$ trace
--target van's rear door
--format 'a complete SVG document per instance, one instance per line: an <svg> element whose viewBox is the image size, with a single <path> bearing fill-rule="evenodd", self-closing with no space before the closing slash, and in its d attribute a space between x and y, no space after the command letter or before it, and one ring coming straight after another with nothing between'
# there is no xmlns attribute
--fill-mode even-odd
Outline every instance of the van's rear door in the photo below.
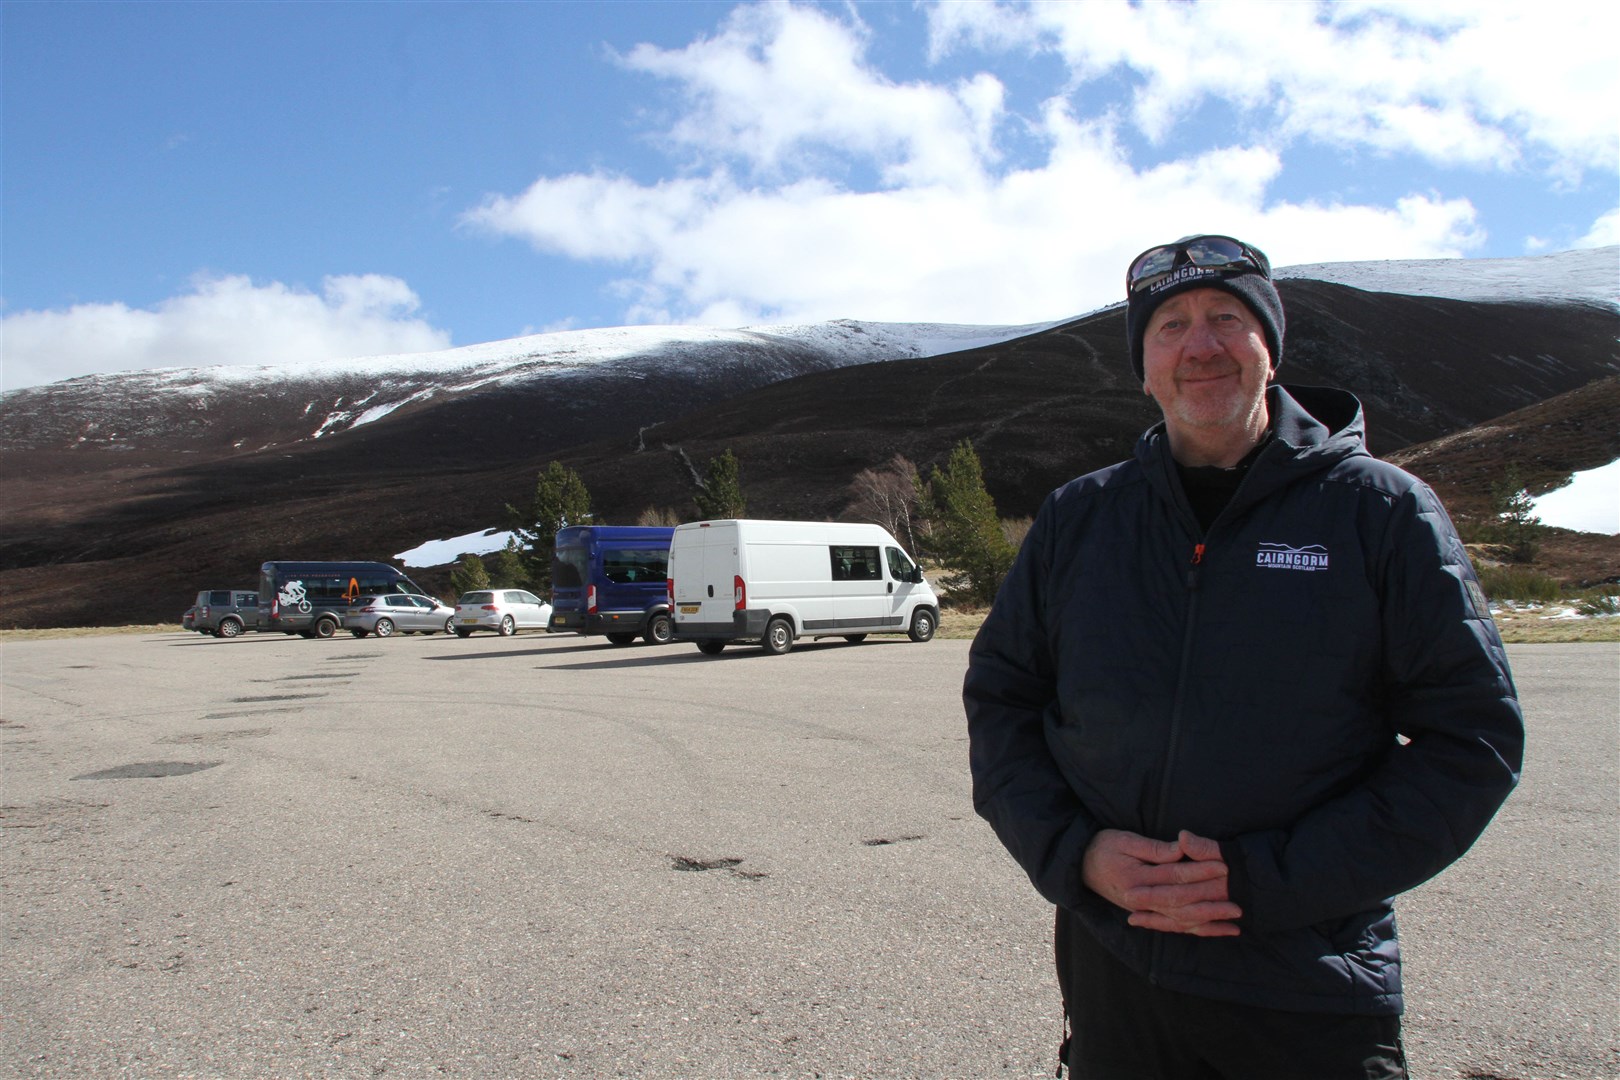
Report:
<svg viewBox="0 0 1620 1080"><path fill-rule="evenodd" d="M724 522L683 526L677 530L671 549L669 567L670 578L674 583L674 616L677 627L694 630L700 627L729 632L735 603L735 580L738 570L736 523Z"/></svg>

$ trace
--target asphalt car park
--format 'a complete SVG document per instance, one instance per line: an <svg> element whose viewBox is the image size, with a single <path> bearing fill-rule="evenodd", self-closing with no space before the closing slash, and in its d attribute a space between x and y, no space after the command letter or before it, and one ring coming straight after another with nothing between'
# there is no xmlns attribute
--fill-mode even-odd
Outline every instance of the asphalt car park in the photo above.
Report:
<svg viewBox="0 0 1620 1080"><path fill-rule="evenodd" d="M742 646L709 658L682 644L633 651L574 636L350 638L247 635L230 646L181 632L4 643L0 743L7 964L0 968L0 1076L1050 1077L1062 1029L1050 957L1051 913L972 809L959 695L966 641L804 641L784 658ZM1620 646L1528 646L1509 649L1531 727L1525 782L1464 861L1400 901L1414 1076L1615 1077L1616 768Z"/></svg>

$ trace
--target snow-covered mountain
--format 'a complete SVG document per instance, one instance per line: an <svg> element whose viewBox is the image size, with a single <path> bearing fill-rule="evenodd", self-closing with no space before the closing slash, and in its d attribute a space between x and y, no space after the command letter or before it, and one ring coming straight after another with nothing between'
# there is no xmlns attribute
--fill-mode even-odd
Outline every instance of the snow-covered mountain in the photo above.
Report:
<svg viewBox="0 0 1620 1080"><path fill-rule="evenodd" d="M1620 245L1531 257L1486 259L1389 260L1295 265L1275 270L1277 279L1311 279L1341 284L1367 291L1479 301L1565 301L1620 305Z"/></svg>
<svg viewBox="0 0 1620 1080"><path fill-rule="evenodd" d="M401 409L503 389L545 386L552 405L572 394L600 394L617 385L630 399L673 382L708 388L710 394L669 399L670 413L643 417L653 421L705 400L809 373L863 363L937 356L1021 338L1060 324L984 326L839 320L820 324L723 329L692 326L631 326L534 335L431 352L273 365L159 369L81 377L0 394L0 449L103 448L259 450L322 438L373 423ZM1620 304L1620 247L1524 258L1385 261L1304 265L1278 269L1278 279L1336 282L1366 291L1461 299Z"/></svg>
<svg viewBox="0 0 1620 1080"><path fill-rule="evenodd" d="M0 448L181 448L184 443L228 434L233 448L253 450L326 436L366 425L408 406L541 382L566 395L569 382L632 384L660 376L721 386L731 392L817 371L856 364L939 355L1021 337L1051 325L1003 326L839 322L727 329L690 326L634 326L543 334L431 352L269 365L161 369L86 376L0 394ZM216 422L222 412L232 417L227 428Z"/></svg>

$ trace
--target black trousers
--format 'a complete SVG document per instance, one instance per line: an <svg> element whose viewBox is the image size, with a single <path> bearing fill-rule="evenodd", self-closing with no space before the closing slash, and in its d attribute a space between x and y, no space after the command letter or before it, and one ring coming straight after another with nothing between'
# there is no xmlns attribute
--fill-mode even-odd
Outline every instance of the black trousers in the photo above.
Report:
<svg viewBox="0 0 1620 1080"><path fill-rule="evenodd" d="M1059 907L1055 935L1058 975L1072 1029L1066 1063L1074 1080L1404 1080L1407 1076L1398 1017L1349 1016L1272 1010L1203 998L1156 987L1102 949L1075 916Z"/></svg>

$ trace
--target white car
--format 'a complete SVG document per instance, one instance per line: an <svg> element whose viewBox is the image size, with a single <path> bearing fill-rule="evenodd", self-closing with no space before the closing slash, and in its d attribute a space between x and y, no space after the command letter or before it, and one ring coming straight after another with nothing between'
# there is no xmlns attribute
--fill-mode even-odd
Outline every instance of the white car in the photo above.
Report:
<svg viewBox="0 0 1620 1080"><path fill-rule="evenodd" d="M499 589L466 592L458 599L454 617L454 632L463 639L475 631L487 630L507 637L522 629L546 630L552 613L552 606L532 593L517 589Z"/></svg>
<svg viewBox="0 0 1620 1080"><path fill-rule="evenodd" d="M360 600L342 616L342 625L359 639L374 634L379 637L387 637L397 632L408 634L419 632L429 634L443 631L448 633L454 629L454 611L449 606L429 597L416 594L395 593L368 597Z"/></svg>

